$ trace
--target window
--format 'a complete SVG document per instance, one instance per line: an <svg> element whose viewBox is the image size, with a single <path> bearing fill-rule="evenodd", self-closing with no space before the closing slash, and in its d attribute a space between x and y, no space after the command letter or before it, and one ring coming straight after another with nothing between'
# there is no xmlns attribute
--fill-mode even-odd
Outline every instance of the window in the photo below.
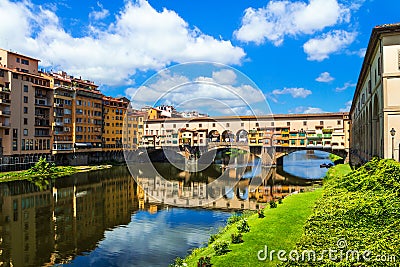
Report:
<svg viewBox="0 0 400 267"><path fill-rule="evenodd" d="M26 136L28 135L28 129L24 129L23 131L23 135Z"/></svg>
<svg viewBox="0 0 400 267"><path fill-rule="evenodd" d="M23 110L24 114L27 114L28 112L28 107L24 107Z"/></svg>
<svg viewBox="0 0 400 267"><path fill-rule="evenodd" d="M9 135L9 129L5 129L5 135Z"/></svg>
<svg viewBox="0 0 400 267"><path fill-rule="evenodd" d="M199 124L199 128L202 128L202 124Z"/></svg>
<svg viewBox="0 0 400 267"><path fill-rule="evenodd" d="M26 118L24 118L24 125L27 125L28 123L28 119Z"/></svg>
<svg viewBox="0 0 400 267"><path fill-rule="evenodd" d="M26 96L24 96L24 103L28 103L28 97Z"/></svg>
<svg viewBox="0 0 400 267"><path fill-rule="evenodd" d="M274 126L274 122L271 122L271 126Z"/></svg>
<svg viewBox="0 0 400 267"><path fill-rule="evenodd" d="M20 58L17 57L16 60L17 63L20 63Z"/></svg>
<svg viewBox="0 0 400 267"><path fill-rule="evenodd" d="M324 125L324 121L320 121L320 125Z"/></svg>
<svg viewBox="0 0 400 267"><path fill-rule="evenodd" d="M24 85L24 92L28 92L28 85Z"/></svg>
<svg viewBox="0 0 400 267"><path fill-rule="evenodd" d="M259 128L259 123L258 122L255 124L257 128L258 126Z"/></svg>
<svg viewBox="0 0 400 267"><path fill-rule="evenodd" d="M244 123L242 121L241 126L242 127L244 127Z"/></svg>
<svg viewBox="0 0 400 267"><path fill-rule="evenodd" d="M29 61L25 59L21 59L21 63L25 65L29 65Z"/></svg>
<svg viewBox="0 0 400 267"><path fill-rule="evenodd" d="M379 56L378 61L378 68L377 66L378 70L378 74L380 77L381 73L381 59Z"/></svg>
<svg viewBox="0 0 400 267"><path fill-rule="evenodd" d="M186 127L189 127L189 124L186 124Z"/></svg>
<svg viewBox="0 0 400 267"><path fill-rule="evenodd" d="M230 127L230 123L226 123L226 127Z"/></svg>
<svg viewBox="0 0 400 267"><path fill-rule="evenodd" d="M303 126L307 126L307 121L303 121Z"/></svg>
<svg viewBox="0 0 400 267"><path fill-rule="evenodd" d="M339 119L337 122L337 125L341 125L341 121Z"/></svg>
<svg viewBox="0 0 400 267"><path fill-rule="evenodd" d="M287 122L287 126L290 126L290 122Z"/></svg>
<svg viewBox="0 0 400 267"><path fill-rule="evenodd" d="M213 122L212 127L215 127L217 125L214 123Z"/></svg>
<svg viewBox="0 0 400 267"><path fill-rule="evenodd" d="M18 79L18 74L17 73L13 73L13 75L12 75L14 79Z"/></svg>

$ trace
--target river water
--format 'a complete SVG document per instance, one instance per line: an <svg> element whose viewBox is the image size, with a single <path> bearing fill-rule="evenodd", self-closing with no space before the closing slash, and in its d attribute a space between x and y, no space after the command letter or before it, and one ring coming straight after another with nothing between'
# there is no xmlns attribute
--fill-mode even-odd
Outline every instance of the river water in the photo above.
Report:
<svg viewBox="0 0 400 267"><path fill-rule="evenodd" d="M283 168L269 170L265 180L261 181L263 190L253 190L247 178L241 181L231 190L222 187L223 197L209 200L210 194L195 190L216 179L222 170L217 168L204 170L202 175L179 171L170 166L162 165L156 168L173 183L168 195L163 188L157 192L143 190L136 182L146 180L146 186L155 186L158 182L157 177L149 177L145 171L139 170L131 175L127 168L122 166L95 172L81 173L54 181L47 189L41 191L35 185L25 181L0 183L0 261L3 266L59 266L63 265L80 266L167 266L177 257L184 257L190 249L204 245L212 233L225 224L232 211L243 209L256 209L265 205L269 199L284 196L295 191L306 190L313 182L302 178L312 179L321 178L327 169L320 169L319 164L330 162L326 154L317 153L311 154L301 152L292 154L285 158ZM181 208L163 204L148 195L161 193L172 198L185 199L187 204L194 199L203 201L203 208ZM264 175L261 170L258 174L255 165L244 168L245 177L252 175ZM229 175L235 176L234 170L228 170Z"/></svg>

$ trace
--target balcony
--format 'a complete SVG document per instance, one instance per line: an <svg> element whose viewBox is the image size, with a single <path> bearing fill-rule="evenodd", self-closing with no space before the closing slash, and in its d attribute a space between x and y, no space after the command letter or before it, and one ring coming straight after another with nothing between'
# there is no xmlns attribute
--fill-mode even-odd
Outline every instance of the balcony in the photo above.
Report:
<svg viewBox="0 0 400 267"><path fill-rule="evenodd" d="M0 127L7 128L8 128L12 125L8 122L0 122Z"/></svg>
<svg viewBox="0 0 400 267"><path fill-rule="evenodd" d="M57 126L63 126L64 125L63 122L55 122L54 125Z"/></svg>
<svg viewBox="0 0 400 267"><path fill-rule="evenodd" d="M49 120L36 120L35 122L35 126L38 127L49 127L51 126L49 122Z"/></svg>
<svg viewBox="0 0 400 267"><path fill-rule="evenodd" d="M11 111L9 110L4 111L0 110L0 116L10 116L11 115Z"/></svg>
<svg viewBox="0 0 400 267"><path fill-rule="evenodd" d="M51 107L47 102L47 101L39 99L35 99L35 105L37 106L49 108Z"/></svg>
<svg viewBox="0 0 400 267"><path fill-rule="evenodd" d="M0 99L0 104L9 105L10 105L11 101L8 99Z"/></svg>
<svg viewBox="0 0 400 267"><path fill-rule="evenodd" d="M12 91L8 88L4 87L0 87L0 92L10 93Z"/></svg>
<svg viewBox="0 0 400 267"><path fill-rule="evenodd" d="M56 103L54 103L54 107L59 108L57 107L61 108L64 107L64 104Z"/></svg>

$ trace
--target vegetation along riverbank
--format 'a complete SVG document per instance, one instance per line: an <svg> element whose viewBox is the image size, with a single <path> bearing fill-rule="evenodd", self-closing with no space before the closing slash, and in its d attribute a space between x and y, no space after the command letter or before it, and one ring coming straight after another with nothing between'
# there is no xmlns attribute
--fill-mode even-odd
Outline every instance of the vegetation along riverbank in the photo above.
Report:
<svg viewBox="0 0 400 267"><path fill-rule="evenodd" d="M28 170L20 171L6 172L0 173L0 182L6 182L18 180L27 180L35 182L49 179L53 179L68 176L80 172L84 172L104 169L113 167L110 165L86 166L55 166L54 164L47 162L45 158L41 158L37 163Z"/></svg>
<svg viewBox="0 0 400 267"><path fill-rule="evenodd" d="M289 196L274 208L275 204L263 209L259 214L245 215L241 217L234 216L229 219L227 226L216 235L212 235L206 248L195 249L185 260L177 259L175 266L226 266L396 266L400 260L400 164L392 160L380 160L375 158L361 167L352 171L347 164L338 165L330 169L325 178L323 189ZM278 250L286 251L279 256L287 261L278 261ZM272 262L270 256L273 249Z"/></svg>

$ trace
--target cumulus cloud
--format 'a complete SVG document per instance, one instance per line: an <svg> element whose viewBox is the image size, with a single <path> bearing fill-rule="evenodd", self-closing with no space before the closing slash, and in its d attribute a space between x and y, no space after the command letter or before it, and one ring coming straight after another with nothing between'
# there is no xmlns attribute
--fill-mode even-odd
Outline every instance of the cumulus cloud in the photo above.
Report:
<svg viewBox="0 0 400 267"><path fill-rule="evenodd" d="M338 87L334 90L337 92L342 92L348 89L349 88L355 87L358 84L354 83L346 82L342 87Z"/></svg>
<svg viewBox="0 0 400 267"><path fill-rule="evenodd" d="M312 91L302 88L285 88L280 90L278 89L273 90L272 93L274 95L278 95L289 94L294 98L306 98L307 96L312 94Z"/></svg>
<svg viewBox="0 0 400 267"><path fill-rule="evenodd" d="M146 105L154 106L161 105L173 105L177 110L184 111L196 110L213 115L232 115L271 114L269 108L265 101L263 93L257 88L253 86L251 80L247 83L243 82L243 77L238 77L239 73L229 69L220 69L212 71L208 75L205 73L194 75L191 68L185 65L181 66L186 68L186 72L175 68L164 70L152 79L141 86L137 88L133 87L128 88L125 92L127 96L131 97L134 108L139 108Z"/></svg>
<svg viewBox="0 0 400 267"><path fill-rule="evenodd" d="M124 6L109 25L98 27L92 25L88 26L90 30L86 36L74 37L68 29L64 28L60 20L54 12L26 1L20 2L13 2L9 0L1 0L0 5L0 16L2 20L0 27L0 47L10 49L42 60L41 66L56 69L62 69L74 75L81 75L86 78L94 80L101 84L115 85L132 84L131 78L137 71L158 70L174 62L183 62L200 60L218 62L228 64L240 64L245 56L243 49L232 45L230 41L217 39L202 32L197 27L192 27L175 12L164 8L162 11L156 11L146 0L140 0L136 2L126 1ZM96 13L91 13L92 19L100 19L106 17L107 13L104 9Z"/></svg>
<svg viewBox="0 0 400 267"><path fill-rule="evenodd" d="M350 100L345 103L345 107L344 108L340 108L339 111L340 112L349 112L351 108L352 102L352 100Z"/></svg>
<svg viewBox="0 0 400 267"><path fill-rule="evenodd" d="M338 52L342 50L352 43L355 39L358 33L354 32L349 32L342 30L333 30L333 31L326 33L319 37L313 38L307 41L303 46L304 51L307 55L307 60L317 61L321 61L328 58L330 54Z"/></svg>
<svg viewBox="0 0 400 267"><path fill-rule="evenodd" d="M234 36L239 40L245 42L253 42L257 44L262 44L267 40L278 46L282 44L286 36L296 36L302 34L311 34L342 22L348 22L350 18L350 9L347 7L338 3L337 0L310 0L308 4L301 1L274 0L269 2L266 6L258 9L250 8L245 9L240 28L234 32Z"/></svg>
<svg viewBox="0 0 400 267"><path fill-rule="evenodd" d="M325 83L333 81L334 79L330 74L329 72L324 72L320 74L319 77L316 78L316 81L320 82L324 82Z"/></svg>

